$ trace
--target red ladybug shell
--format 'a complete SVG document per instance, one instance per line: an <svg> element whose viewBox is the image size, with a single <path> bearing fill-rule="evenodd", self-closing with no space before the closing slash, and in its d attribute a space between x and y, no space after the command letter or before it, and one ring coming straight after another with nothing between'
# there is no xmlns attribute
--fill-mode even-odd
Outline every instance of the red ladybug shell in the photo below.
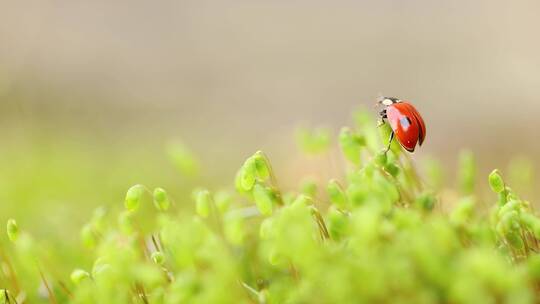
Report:
<svg viewBox="0 0 540 304"><path fill-rule="evenodd" d="M386 110L386 115L391 127L394 132L396 137L402 146L409 152L414 152L417 143L421 146L424 140L426 133L426 129L425 124L419 112L415 109L413 105L405 101L402 101L388 106Z"/></svg>

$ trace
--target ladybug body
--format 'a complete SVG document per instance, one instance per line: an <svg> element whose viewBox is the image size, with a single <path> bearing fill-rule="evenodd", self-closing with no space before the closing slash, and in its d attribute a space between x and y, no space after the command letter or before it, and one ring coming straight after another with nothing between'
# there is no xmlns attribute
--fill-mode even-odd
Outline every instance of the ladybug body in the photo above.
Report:
<svg viewBox="0 0 540 304"><path fill-rule="evenodd" d="M411 103L396 98L388 97L382 97L378 102L386 107L380 113L380 114L384 124L384 119L388 120L392 130L391 137L386 151L390 150L389 149L392 141L395 136L403 148L410 152L414 152L417 143L420 147L423 143L426 135L426 129L424 121L420 114Z"/></svg>

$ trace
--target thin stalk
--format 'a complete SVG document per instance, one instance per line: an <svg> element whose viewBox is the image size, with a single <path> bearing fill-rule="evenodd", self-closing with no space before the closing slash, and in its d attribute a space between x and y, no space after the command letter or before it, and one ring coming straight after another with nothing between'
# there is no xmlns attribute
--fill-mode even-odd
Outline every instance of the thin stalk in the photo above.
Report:
<svg viewBox="0 0 540 304"><path fill-rule="evenodd" d="M143 303L148 304L149 302L143 286L139 283L136 283L135 286L136 291L138 296L143 302Z"/></svg>
<svg viewBox="0 0 540 304"><path fill-rule="evenodd" d="M278 204L279 206L283 206L284 204L281 191L280 191L277 180L276 176L275 176L273 168L270 162L268 157L262 152L260 152L260 153L264 159L265 162L269 172L270 180L272 186L276 192L275 191L278 200Z"/></svg>
<svg viewBox="0 0 540 304"><path fill-rule="evenodd" d="M52 303L56 304L57 302L57 300L48 283L38 263L37 267L40 274L41 279L47 291L48 295L49 302Z"/></svg>
<svg viewBox="0 0 540 304"><path fill-rule="evenodd" d="M151 236L151 239L155 248L156 251L162 251L153 233Z"/></svg>
<svg viewBox="0 0 540 304"><path fill-rule="evenodd" d="M9 294L7 290L7 289L2 290L4 291L4 301L9 304L10 303L11 303Z"/></svg>
<svg viewBox="0 0 540 304"><path fill-rule="evenodd" d="M324 241L330 239L330 235L328 231L327 227L324 221L324 219L318 210L314 207L310 210L312 210L312 214L318 226L321 238Z"/></svg>
<svg viewBox="0 0 540 304"><path fill-rule="evenodd" d="M391 174L387 172L384 168L378 167L380 171L383 175L387 176L396 187L400 196L400 200L404 200L408 203L411 204L413 203L412 196L412 195L407 192L402 188L397 180Z"/></svg>
<svg viewBox="0 0 540 304"><path fill-rule="evenodd" d="M62 281L58 281L58 284L61 288L66 294L70 299L73 299L73 295L69 289L67 287Z"/></svg>
<svg viewBox="0 0 540 304"><path fill-rule="evenodd" d="M259 291L255 290L255 289L244 282L240 282L241 284L248 293L250 295L253 297L253 296L258 299L259 297Z"/></svg>

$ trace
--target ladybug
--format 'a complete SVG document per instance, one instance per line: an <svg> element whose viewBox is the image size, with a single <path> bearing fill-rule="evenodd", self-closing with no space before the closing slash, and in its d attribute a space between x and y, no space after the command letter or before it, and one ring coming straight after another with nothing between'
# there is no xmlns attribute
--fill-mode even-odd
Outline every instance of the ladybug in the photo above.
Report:
<svg viewBox="0 0 540 304"><path fill-rule="evenodd" d="M392 131L387 148L384 152L388 152L395 136L397 139L403 148L409 152L414 152L417 142L420 147L424 141L426 133L426 129L424 121L421 115L411 103L392 97L379 97L378 104L383 105L384 109L379 113L381 118L380 125L384 124L386 119L390 124Z"/></svg>

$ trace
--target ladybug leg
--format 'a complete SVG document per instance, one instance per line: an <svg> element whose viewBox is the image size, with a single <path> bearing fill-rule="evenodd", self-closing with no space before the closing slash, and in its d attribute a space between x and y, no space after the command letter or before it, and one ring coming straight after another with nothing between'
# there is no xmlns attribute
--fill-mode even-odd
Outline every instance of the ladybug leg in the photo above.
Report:
<svg viewBox="0 0 540 304"><path fill-rule="evenodd" d="M384 118L385 119L387 119L386 109L382 110L379 114L381 119L378 122L377 126L379 127L385 124Z"/></svg>
<svg viewBox="0 0 540 304"><path fill-rule="evenodd" d="M392 131L390 136L388 144L385 150L384 151L385 154L390 150L393 139L394 139L395 133Z"/></svg>

